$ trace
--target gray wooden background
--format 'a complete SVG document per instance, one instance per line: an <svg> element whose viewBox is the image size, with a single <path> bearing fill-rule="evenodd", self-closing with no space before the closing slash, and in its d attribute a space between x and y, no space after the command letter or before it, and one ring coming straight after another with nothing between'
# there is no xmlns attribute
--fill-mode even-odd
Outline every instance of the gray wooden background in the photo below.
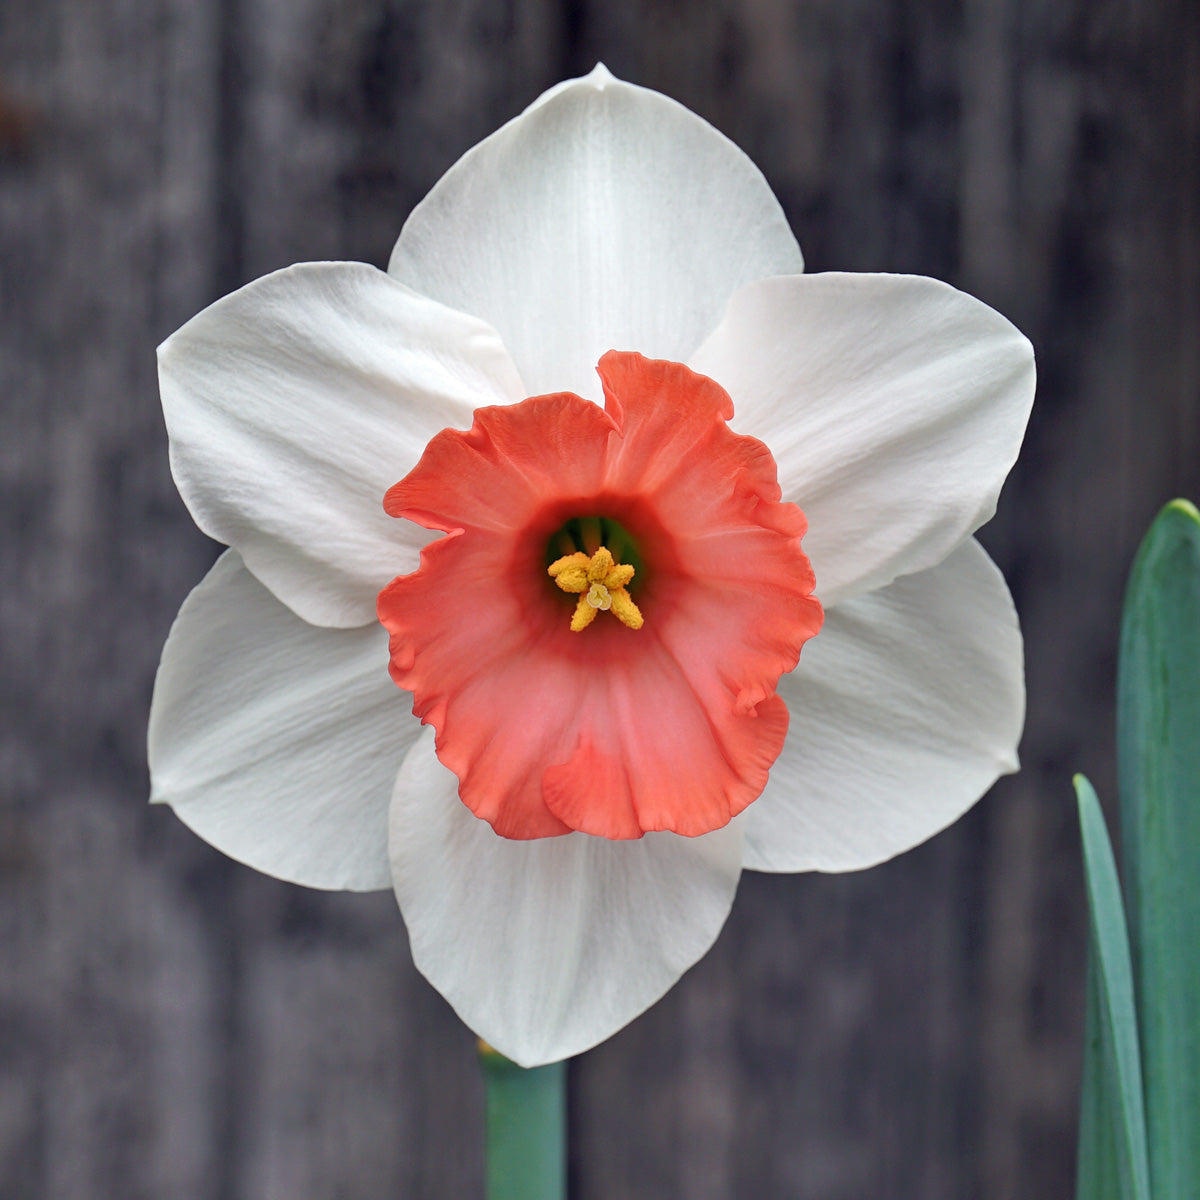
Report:
<svg viewBox="0 0 1200 1200"><path fill-rule="evenodd" d="M655 1009L570 1068L571 1177L576 1200L1063 1198L1070 1195L1081 1026L1083 911L1070 773L1085 768L1111 801L1114 643L1123 577L1141 529L1172 494L1200 494L1200 5L1181 0L6 0L0 7L0 455L4 521L0 854L0 1196L14 1200L341 1200L480 1196L482 1099L471 1038L413 968L392 898L316 894L261 877L222 858L145 800L144 726L156 656L178 604L216 554L192 526L170 483L152 348L199 307L255 276L297 260L352 257L383 265L405 214L456 156L552 83L603 60L618 74L672 93L733 137L761 164L791 217L812 268L931 273L982 296L1028 332L1039 351L1041 388L1024 456L983 539L1009 575L1027 633L1030 706L1022 775L1004 782L960 824L899 861L857 876L747 877L716 949Z"/></svg>

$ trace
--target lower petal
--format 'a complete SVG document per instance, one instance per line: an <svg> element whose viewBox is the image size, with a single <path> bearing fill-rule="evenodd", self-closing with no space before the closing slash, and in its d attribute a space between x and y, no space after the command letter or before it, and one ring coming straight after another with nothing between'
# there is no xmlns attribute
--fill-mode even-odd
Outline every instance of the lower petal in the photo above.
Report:
<svg viewBox="0 0 1200 1200"><path fill-rule="evenodd" d="M1023 651L1017 619L1004 579L978 543L971 539L937 567L898 580L883 590L842 604L827 613L823 631L807 648L796 671L780 680L779 692L791 709L791 727L765 792L747 815L745 867L765 871L845 871L869 867L919 844L957 819L1003 774L1017 769L1016 749L1024 721Z"/></svg>
<svg viewBox="0 0 1200 1200"><path fill-rule="evenodd" d="M742 821L695 839L652 833L635 842L615 842L582 834L532 841L514 841L499 836L457 800L458 779L436 759L431 732L425 734L407 755L396 782L391 811L390 846L395 891L409 932L415 964L473 1030L511 1059L527 1067L574 1056L610 1036L660 998L710 947L727 918L741 869Z"/></svg>
<svg viewBox="0 0 1200 1200"><path fill-rule="evenodd" d="M356 630L329 630L308 625L272 596L245 568L236 552L228 550L186 600L164 647L151 707L148 751L153 801L169 803L188 827L226 854L272 876L314 888L370 890L388 888L387 811L396 770L419 730L406 699L387 677L387 635L377 626Z"/></svg>

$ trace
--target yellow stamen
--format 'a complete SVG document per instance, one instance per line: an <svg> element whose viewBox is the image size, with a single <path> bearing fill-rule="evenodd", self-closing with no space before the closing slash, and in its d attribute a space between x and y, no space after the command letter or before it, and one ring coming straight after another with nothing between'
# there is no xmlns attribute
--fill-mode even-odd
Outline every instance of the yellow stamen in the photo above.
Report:
<svg viewBox="0 0 1200 1200"><path fill-rule="evenodd" d="M590 625L599 611L610 611L629 628L640 629L644 623L642 615L625 588L634 576L634 568L627 564L617 564L607 547L600 546L592 556L578 552L559 558L549 566L548 572L561 590L580 595L571 622L571 630L578 632Z"/></svg>
<svg viewBox="0 0 1200 1200"><path fill-rule="evenodd" d="M612 589L611 611L623 624L632 629L639 629L643 626L644 620L638 608L624 588Z"/></svg>
<svg viewBox="0 0 1200 1200"><path fill-rule="evenodd" d="M586 568L575 565L569 565L560 572L554 579L560 588L572 592L586 591L589 585Z"/></svg>
<svg viewBox="0 0 1200 1200"><path fill-rule="evenodd" d="M593 582L602 581L614 567L614 560L609 550L601 545L591 558L587 570L588 579Z"/></svg>
<svg viewBox="0 0 1200 1200"><path fill-rule="evenodd" d="M595 618L599 610L588 604L586 596L581 596L572 617L570 627L572 631L579 632L586 628Z"/></svg>

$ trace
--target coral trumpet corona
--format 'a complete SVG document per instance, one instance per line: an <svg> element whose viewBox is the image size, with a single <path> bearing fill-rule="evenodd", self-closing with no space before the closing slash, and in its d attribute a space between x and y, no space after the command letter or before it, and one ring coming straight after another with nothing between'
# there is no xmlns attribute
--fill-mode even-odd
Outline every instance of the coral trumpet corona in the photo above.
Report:
<svg viewBox="0 0 1200 1200"><path fill-rule="evenodd" d="M635 838L657 829L695 836L723 826L761 793L787 733L788 714L774 687L822 622L811 569L801 547L805 518L796 504L781 503L774 461L762 442L729 431L732 403L720 386L684 366L613 351L599 361L605 408L567 392L476 411L470 431L447 430L433 438L415 469L386 494L386 511L449 535L424 548L419 571L392 581L379 595L379 617L391 635L391 676L414 695L414 714L437 729L437 755L459 778L462 801L505 837L528 838L578 831L609 838ZM543 563L552 535L572 518L594 511L623 526L636 546L642 569L616 564L606 545ZM571 616L562 591L580 594ZM592 626L602 608L619 619Z"/></svg>

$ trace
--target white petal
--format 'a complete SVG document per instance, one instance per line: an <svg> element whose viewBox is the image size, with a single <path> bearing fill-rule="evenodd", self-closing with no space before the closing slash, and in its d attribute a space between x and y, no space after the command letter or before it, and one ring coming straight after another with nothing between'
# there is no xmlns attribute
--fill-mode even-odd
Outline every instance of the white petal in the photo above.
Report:
<svg viewBox="0 0 1200 1200"><path fill-rule="evenodd" d="M760 172L740 150L703 120L661 94L616 80L601 66L588 76L559 85L467 154L445 175L406 221L388 270L421 292L484 319L498 329L531 394L568 390L596 399L600 393L594 367L603 352L616 348L684 362L716 324L733 290L752 279L802 270L802 258L781 209Z"/></svg>
<svg viewBox="0 0 1200 1200"><path fill-rule="evenodd" d="M846 871L874 865L920 843L957 819L1003 774L1017 769L1016 749L1025 717L1022 640L1011 599L1001 574L976 541L970 540L937 568L899 579L882 591L847 602L827 614L826 626L803 650L798 668L778 688L792 712L788 738L764 793L748 810L745 866L766 871Z"/></svg>
<svg viewBox="0 0 1200 1200"><path fill-rule="evenodd" d="M361 263L303 264L259 279L201 312L164 343L159 352L160 382L176 483L196 522L206 533L240 551L248 568L294 611L315 625L354 626L374 621L376 593L390 578L414 570L427 534L382 512L383 494L415 465L430 437L447 426L468 427L474 407L521 399L521 384L496 334L481 322L416 295L384 273Z"/></svg>
<svg viewBox="0 0 1200 1200"><path fill-rule="evenodd" d="M1002 316L978 301L939 282L914 276L822 274L759 281L737 293L719 327L690 362L729 390L736 408L735 429L765 441L777 460L784 497L800 504L810 520L804 545L816 571L817 593L827 606L938 563L993 514L999 491L1020 447L1034 392L1033 355L1028 341Z"/></svg>
<svg viewBox="0 0 1200 1200"><path fill-rule="evenodd" d="M228 550L184 603L164 647L151 708L148 751L153 801L169 803L191 829L226 854L272 876L316 888L364 890L388 888L387 814L395 772L421 727L411 715L411 698L389 679L387 634L379 625L350 631L311 627L282 605L245 569L236 553Z"/></svg>
<svg viewBox="0 0 1200 1200"><path fill-rule="evenodd" d="M415 964L474 1031L513 1060L527 1067L572 1056L607 1038L660 998L710 947L727 918L741 869L741 819L705 837L689 839L668 833L648 834L638 841L615 842L578 833L531 841L504 840L460 803L455 776L436 759L431 730L408 753L397 780L392 806L390 840L395 890L408 928Z"/></svg>

